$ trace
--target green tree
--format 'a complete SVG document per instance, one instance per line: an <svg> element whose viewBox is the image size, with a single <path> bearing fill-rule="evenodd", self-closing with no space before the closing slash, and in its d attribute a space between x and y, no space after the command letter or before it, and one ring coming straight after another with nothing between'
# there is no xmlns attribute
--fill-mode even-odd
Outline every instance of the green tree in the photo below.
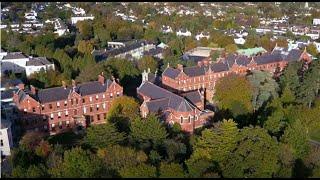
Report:
<svg viewBox="0 0 320 180"><path fill-rule="evenodd" d="M256 71L252 71L252 74L248 75L247 78L253 88L253 93L252 104L255 110L257 110L261 107L269 100L278 97L279 86L272 76L273 75L268 72Z"/></svg>
<svg viewBox="0 0 320 180"><path fill-rule="evenodd" d="M87 129L85 139L84 137L84 142L94 148L102 148L116 144L123 142L123 141L125 138L125 134L123 133L119 133L114 125L109 123L107 123L105 124L96 126L92 126Z"/></svg>
<svg viewBox="0 0 320 180"><path fill-rule="evenodd" d="M79 30L80 34L82 37L82 39L87 40L88 40L93 36L93 32L92 23L89 21L79 21L76 26L77 26L78 30Z"/></svg>
<svg viewBox="0 0 320 180"><path fill-rule="evenodd" d="M123 147L118 145L114 145L103 149L99 149L97 153L98 157L103 160L106 166L117 171L119 171L123 168L135 167L138 165L143 163L147 161L147 155L142 151L138 151L132 148L128 147Z"/></svg>
<svg viewBox="0 0 320 180"><path fill-rule="evenodd" d="M53 177L66 177L71 178L71 177L75 178L88 177L94 178L92 177L100 177L103 169L102 162L94 155L89 152L82 149L78 147L72 149L64 152L64 158L62 164L57 167L54 167L58 169L56 169L51 171Z"/></svg>
<svg viewBox="0 0 320 180"><path fill-rule="evenodd" d="M154 148L161 144L166 138L167 137L167 133L165 127L155 115L150 115L145 119L141 119L139 118L132 122L130 129L131 132L130 135L134 141L136 145L137 145L141 148L145 148L152 147Z"/></svg>
<svg viewBox="0 0 320 180"><path fill-rule="evenodd" d="M124 178L155 178L157 176L156 173L156 167L151 166L146 164L142 164L135 166L121 169L120 172L121 177Z"/></svg>
<svg viewBox="0 0 320 180"><path fill-rule="evenodd" d="M296 159L300 158L302 159L307 155L309 151L309 147L308 136L306 128L304 127L299 119L297 119L291 124L289 126L286 130L282 138L281 139L282 142L285 143L289 144L295 158Z"/></svg>
<svg viewBox="0 0 320 180"><path fill-rule="evenodd" d="M81 40L81 42L80 40L78 44L77 48L78 46L78 51L84 54L86 53L90 53L89 54L93 51L94 48L93 41L89 41Z"/></svg>
<svg viewBox="0 0 320 180"><path fill-rule="evenodd" d="M158 177L163 178L181 178L185 177L185 175L183 169L179 164L173 163L169 164L165 163L161 163L160 165L159 172L160 176Z"/></svg>
<svg viewBox="0 0 320 180"><path fill-rule="evenodd" d="M236 149L230 153L227 159L222 166L222 171L223 177L248 177L246 178L255 177L271 177L277 172L279 168L278 161L278 157L279 147L277 143L274 139L270 137L266 130L258 127L253 128L244 127L240 133L240 138Z"/></svg>

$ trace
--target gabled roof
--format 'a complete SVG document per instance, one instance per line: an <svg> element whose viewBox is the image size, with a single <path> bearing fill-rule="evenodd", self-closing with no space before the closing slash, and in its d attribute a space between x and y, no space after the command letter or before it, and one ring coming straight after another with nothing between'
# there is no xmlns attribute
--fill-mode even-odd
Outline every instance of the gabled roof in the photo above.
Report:
<svg viewBox="0 0 320 180"><path fill-rule="evenodd" d="M204 67L194 66L190 67L185 67L183 70L184 73L190 77L201 76L201 75L205 75L205 71Z"/></svg>
<svg viewBox="0 0 320 180"><path fill-rule="evenodd" d="M189 92L181 94L183 96L193 104L200 103L202 102L201 95L199 91L192 91L190 92Z"/></svg>
<svg viewBox="0 0 320 180"><path fill-rule="evenodd" d="M163 73L162 75L165 76L169 77L173 79L174 79L179 75L180 71L180 70L169 67L167 67Z"/></svg>
<svg viewBox="0 0 320 180"><path fill-rule="evenodd" d="M298 61L302 53L302 51L297 49L292 49L289 53L286 58L287 61Z"/></svg>
<svg viewBox="0 0 320 180"><path fill-rule="evenodd" d="M216 72L220 72L229 70L229 68L227 64L222 62L217 62L219 63L213 63L210 67L212 71Z"/></svg>
<svg viewBox="0 0 320 180"><path fill-rule="evenodd" d="M46 57L34 57L32 58L28 61L26 63L27 66L42 66L52 64L54 63L50 63L52 62L48 61Z"/></svg>
<svg viewBox="0 0 320 180"><path fill-rule="evenodd" d="M281 54L275 53L277 54L266 53L264 54L263 55L254 57L255 61L256 61L257 65L264 64L266 64L274 62L278 62L283 60L283 56L282 58Z"/></svg>
<svg viewBox="0 0 320 180"><path fill-rule="evenodd" d="M55 87L57 88L52 88L40 90L38 92L38 97L40 102L43 103L58 101L67 99L69 94L71 93L73 88L71 87L67 87L66 89L63 87ZM108 79L103 86L99 81L96 81L83 83L76 86L75 91L81 95L82 96L83 96L105 92L112 82Z"/></svg>
<svg viewBox="0 0 320 180"><path fill-rule="evenodd" d="M176 111L182 112L186 112L193 111L195 107L191 104L184 98L156 85L150 82L146 81L147 82L143 82L137 90L138 93L148 97L151 98L151 99L147 105L151 106L151 109L156 109L160 107L164 109L166 108L170 108Z"/></svg>
<svg viewBox="0 0 320 180"><path fill-rule="evenodd" d="M10 52L12 53L7 53L6 57L5 55L2 60L13 59L20 59L29 58L21 52Z"/></svg>

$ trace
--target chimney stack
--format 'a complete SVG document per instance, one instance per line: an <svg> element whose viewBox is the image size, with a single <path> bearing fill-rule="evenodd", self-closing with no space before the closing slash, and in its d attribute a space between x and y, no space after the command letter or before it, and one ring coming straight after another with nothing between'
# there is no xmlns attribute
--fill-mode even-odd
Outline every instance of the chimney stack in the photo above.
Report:
<svg viewBox="0 0 320 180"><path fill-rule="evenodd" d="M102 71L100 75L98 75L98 80L103 86L105 82L105 80L104 74Z"/></svg>
<svg viewBox="0 0 320 180"><path fill-rule="evenodd" d="M25 86L24 88L25 85L23 83L19 83L21 84L18 84L19 90L24 90Z"/></svg>
<svg viewBox="0 0 320 180"><path fill-rule="evenodd" d="M36 95L36 88L32 85L30 85L31 93L34 95Z"/></svg>
<svg viewBox="0 0 320 180"><path fill-rule="evenodd" d="M62 81L62 86L65 90L67 86L66 87L66 82L64 81Z"/></svg>
<svg viewBox="0 0 320 180"><path fill-rule="evenodd" d="M182 72L183 70L183 65L179 64L177 64L177 69L181 70Z"/></svg>

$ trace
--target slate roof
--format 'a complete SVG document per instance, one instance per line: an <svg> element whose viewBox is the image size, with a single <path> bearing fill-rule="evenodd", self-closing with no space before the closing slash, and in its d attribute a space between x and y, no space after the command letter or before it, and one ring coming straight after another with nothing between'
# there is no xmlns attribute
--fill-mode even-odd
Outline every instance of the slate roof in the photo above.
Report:
<svg viewBox="0 0 320 180"><path fill-rule="evenodd" d="M8 79L4 79L2 80L1 81L0 85L1 89L3 87L9 86L10 87L18 86L17 85L23 82L19 79L12 79L14 80Z"/></svg>
<svg viewBox="0 0 320 180"><path fill-rule="evenodd" d="M282 61L283 59L282 55L280 54L264 53L266 54L262 54L264 55L254 57L254 59L257 64L258 65L265 64L269 63Z"/></svg>
<svg viewBox="0 0 320 180"><path fill-rule="evenodd" d="M298 61L302 53L303 52L297 49L292 49L289 53L287 57L286 58L287 61Z"/></svg>
<svg viewBox="0 0 320 180"><path fill-rule="evenodd" d="M219 63L213 63L210 67L212 71L216 72L220 72L229 70L228 65L227 64L222 62L217 62Z"/></svg>
<svg viewBox="0 0 320 180"><path fill-rule="evenodd" d="M1 94L1 100L8 99L12 98L13 96L13 92L17 91L13 89L8 89L10 90L2 91Z"/></svg>
<svg viewBox="0 0 320 180"><path fill-rule="evenodd" d="M26 65L29 66L42 66L52 64L54 63L52 63L49 61L48 61L46 57L34 57L32 58L28 61L27 61Z"/></svg>
<svg viewBox="0 0 320 180"><path fill-rule="evenodd" d="M180 70L169 67L167 68L166 68L162 75L165 76L170 77L170 78L174 79L179 75L180 71Z"/></svg>
<svg viewBox="0 0 320 180"><path fill-rule="evenodd" d="M29 58L21 52L12 52L10 53L9 53L5 56L4 56L2 60L11 59L18 59Z"/></svg>
<svg viewBox="0 0 320 180"><path fill-rule="evenodd" d="M194 66L190 67L185 67L183 68L183 72L190 77L201 76L201 75L205 75L205 70L203 66L201 67L197 66Z"/></svg>
<svg viewBox="0 0 320 180"><path fill-rule="evenodd" d="M182 96L183 96L192 103L195 104L201 102L202 102L201 95L199 91L190 91L192 92L183 93Z"/></svg>
<svg viewBox="0 0 320 180"><path fill-rule="evenodd" d="M39 90L37 95L40 102L43 103L58 101L64 100L68 98L68 95L72 92L73 88L68 86L65 90L64 87L54 87L56 88L51 88ZM81 84L77 85L75 89L76 92L83 96L100 93L105 92L110 85L111 85L112 81L108 79L103 86L99 81L96 81L88 82Z"/></svg>
<svg viewBox="0 0 320 180"><path fill-rule="evenodd" d="M138 41L120 48L111 50L106 52L107 56L115 56L129 51L142 47L142 45L150 44L150 42L142 40L143 41Z"/></svg>
<svg viewBox="0 0 320 180"><path fill-rule="evenodd" d="M151 103L147 104L148 108L151 108L148 110L155 110L157 111L160 107L164 109L166 108L170 108L180 112L186 112L193 111L195 107L191 104L184 98L173 93L167 90L155 85L154 84L147 81L140 85L141 86L137 89L138 93L148 97L151 98Z"/></svg>
<svg viewBox="0 0 320 180"><path fill-rule="evenodd" d="M186 60L184 61L189 60L195 62L201 61L205 59L206 57L201 56L197 56L185 54L182 56L182 60Z"/></svg>

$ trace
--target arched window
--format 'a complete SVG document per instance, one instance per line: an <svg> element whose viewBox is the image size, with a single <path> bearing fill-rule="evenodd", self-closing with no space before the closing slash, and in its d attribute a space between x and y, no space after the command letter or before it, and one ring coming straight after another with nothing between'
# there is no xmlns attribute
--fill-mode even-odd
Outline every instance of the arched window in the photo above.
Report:
<svg viewBox="0 0 320 180"><path fill-rule="evenodd" d="M188 119L188 123L191 123L191 116L189 116Z"/></svg>
<svg viewBox="0 0 320 180"><path fill-rule="evenodd" d="M180 120L181 125L183 122L183 117L181 115Z"/></svg>

